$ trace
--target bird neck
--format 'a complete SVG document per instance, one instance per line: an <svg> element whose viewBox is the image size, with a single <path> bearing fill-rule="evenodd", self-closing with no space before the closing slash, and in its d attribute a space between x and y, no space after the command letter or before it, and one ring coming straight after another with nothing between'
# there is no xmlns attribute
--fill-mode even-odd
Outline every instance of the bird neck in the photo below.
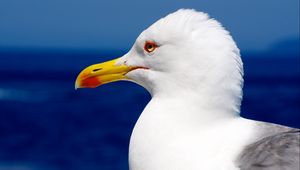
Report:
<svg viewBox="0 0 300 170"><path fill-rule="evenodd" d="M239 108L236 107L236 102L240 102L232 99L228 95L219 93L209 93L206 89L206 92L198 93L186 91L182 92L176 92L176 94L170 93L153 94L152 99L147 106L145 112L152 112L149 114L160 114L164 116L171 117L176 120L183 122L185 121L188 124L203 124L201 125L209 124L213 122L221 121L225 119L237 117L239 116ZM147 108L151 108L151 110L147 111Z"/></svg>
<svg viewBox="0 0 300 170"><path fill-rule="evenodd" d="M164 89L157 89L152 92L152 99L148 105L154 108L161 108L161 110L157 110L157 112L162 112L159 114L171 114L172 117L176 116L180 119L189 119L190 122L196 120L198 124L199 122L208 123L213 121L225 119L234 117L238 117L240 112L241 94L241 88L237 90L233 89L228 86L220 88L213 88L213 86L205 86L206 88L200 86L196 88L182 88L182 86L175 86L173 83L172 87L164 86L163 85Z"/></svg>

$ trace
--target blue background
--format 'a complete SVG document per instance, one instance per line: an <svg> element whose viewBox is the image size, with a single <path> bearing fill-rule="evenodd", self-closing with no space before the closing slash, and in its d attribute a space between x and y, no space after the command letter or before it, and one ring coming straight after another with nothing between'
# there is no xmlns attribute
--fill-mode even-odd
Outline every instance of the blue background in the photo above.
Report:
<svg viewBox="0 0 300 170"><path fill-rule="evenodd" d="M58 1L48 0L0 0L0 170L37 170L70 169L74 170L115 169L128 169L127 156L130 133L139 115L151 97L142 87L129 82L117 82L94 89L86 89L74 90L74 82L78 73L88 65L112 59L126 53L134 42L139 33L161 17L180 8L194 8L208 13L222 23L231 33L241 50L245 71L244 99L242 105L242 116L253 119L277 123L300 128L300 91L299 24L299 1L261 0L243 1L234 0L222 1L180 1L164 2L156 0L148 1L117 1L103 2L95 0L82 1L78 0L62 0Z"/></svg>

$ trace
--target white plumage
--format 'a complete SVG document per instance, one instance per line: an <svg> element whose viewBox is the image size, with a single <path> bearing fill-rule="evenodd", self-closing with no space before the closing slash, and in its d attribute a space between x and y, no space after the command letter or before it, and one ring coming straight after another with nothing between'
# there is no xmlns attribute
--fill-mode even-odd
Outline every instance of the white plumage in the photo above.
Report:
<svg viewBox="0 0 300 170"><path fill-rule="evenodd" d="M233 170L237 169L246 170L266 170L299 169L299 130L277 125L244 119L239 116L242 96L243 76L243 67L238 48L229 33L215 20L210 18L207 14L191 10L183 9L162 18L140 34L130 51L122 57L108 62L93 65L83 70L79 75L76 82L76 87L95 87L101 84L124 79L135 82L146 88L150 93L152 98L138 119L131 136L129 152L129 165L131 170Z"/></svg>
<svg viewBox="0 0 300 170"><path fill-rule="evenodd" d="M200 169L207 170L230 170L239 169L238 157L246 146L263 137L263 129L259 129L259 123L239 117L242 96L243 74L243 68L238 48L230 35L216 20L209 18L207 14L190 10L182 9L161 19L141 33L130 51L120 59L119 63L135 66L143 66L151 69L148 70L138 69L130 72L126 75L137 83L145 87L151 93L152 98L137 121L131 136L129 154L130 170L196 170ZM145 41L154 41L160 46L151 55L142 50Z"/></svg>

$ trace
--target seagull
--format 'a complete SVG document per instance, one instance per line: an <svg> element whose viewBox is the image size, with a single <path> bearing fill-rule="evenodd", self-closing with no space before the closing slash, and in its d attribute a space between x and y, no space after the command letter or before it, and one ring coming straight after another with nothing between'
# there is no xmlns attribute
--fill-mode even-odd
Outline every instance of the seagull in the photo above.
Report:
<svg viewBox="0 0 300 170"><path fill-rule="evenodd" d="M299 170L299 164L300 130L280 125L247 119L240 116L240 108L242 97L243 75L243 65L238 47L229 33L224 29L220 23L206 14L192 9L181 9L159 20L141 33L128 53L121 57L107 62L92 65L84 69L78 76L75 83L75 88L93 88L104 84L121 80L132 81L142 86L150 93L152 98L144 109L135 125L131 135L129 149L129 170Z"/></svg>

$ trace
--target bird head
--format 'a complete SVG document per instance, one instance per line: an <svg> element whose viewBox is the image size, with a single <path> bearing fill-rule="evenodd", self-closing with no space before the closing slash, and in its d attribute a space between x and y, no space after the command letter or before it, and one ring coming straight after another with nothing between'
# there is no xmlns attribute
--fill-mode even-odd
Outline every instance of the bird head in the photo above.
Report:
<svg viewBox="0 0 300 170"><path fill-rule="evenodd" d="M121 80L125 80L132 81L144 87L153 95L163 91L169 93L177 93L183 88L187 91L199 91L200 88L209 91L220 92L224 90L237 96L241 96L242 72L242 63L240 59L239 51L229 33L215 20L210 18L207 14L188 9L181 9L159 20L141 33L128 53L121 57L113 60L98 64L92 65L83 70L78 76L76 82L76 88L93 88L108 83Z"/></svg>

